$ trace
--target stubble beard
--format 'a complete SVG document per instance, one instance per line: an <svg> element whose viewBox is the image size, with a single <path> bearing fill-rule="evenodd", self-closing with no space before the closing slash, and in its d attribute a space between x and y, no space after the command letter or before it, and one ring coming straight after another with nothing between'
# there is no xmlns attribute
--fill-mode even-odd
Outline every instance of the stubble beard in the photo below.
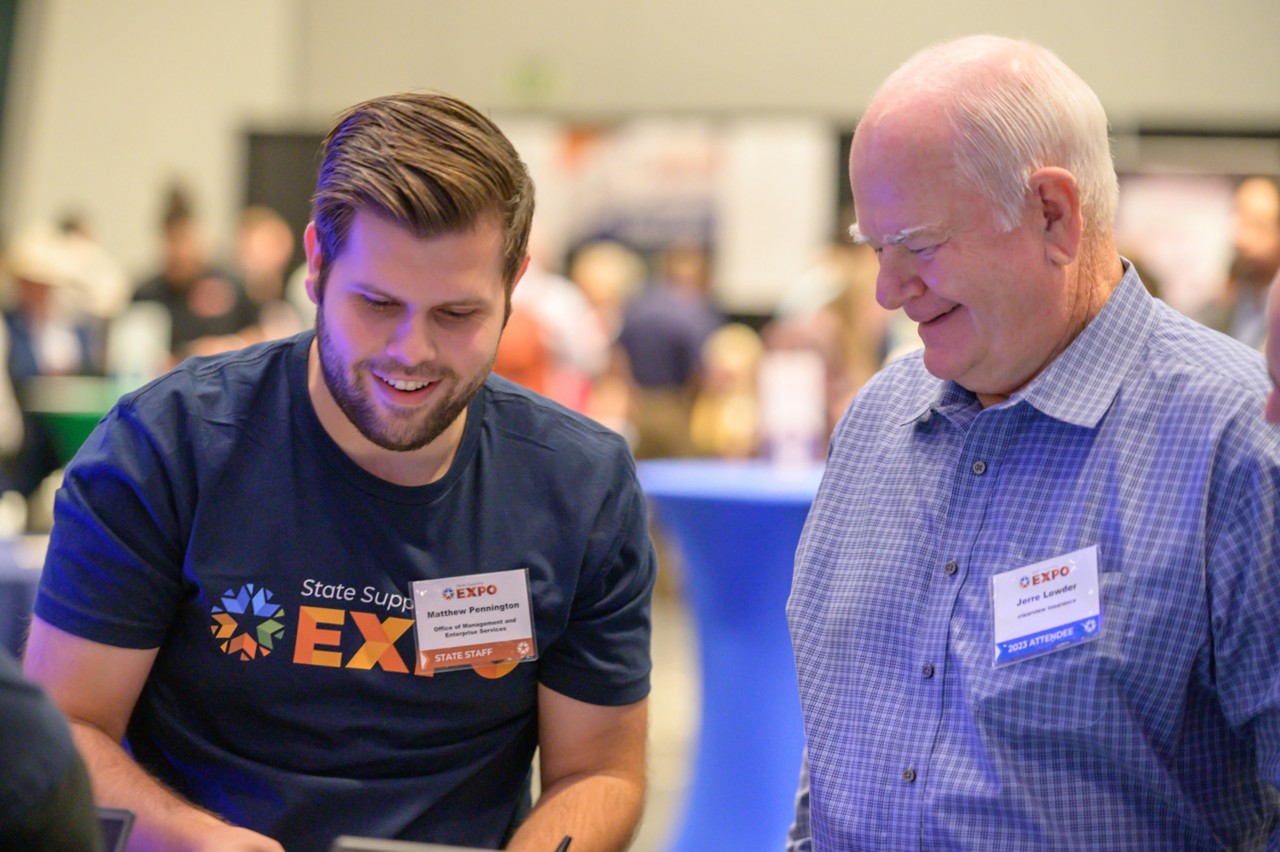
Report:
<svg viewBox="0 0 1280 852"><path fill-rule="evenodd" d="M463 412L479 392L492 368L496 353L490 358L488 366L473 376L463 385L458 385L459 377L453 370L433 371L432 380L453 384L453 390L426 412L413 411L402 414L382 413L367 393L361 391L356 376L362 373L369 376L371 381L380 381L367 369L373 363L367 360L359 362L346 369L327 332L321 305L317 310L316 329L321 373L331 396L346 417L364 437L379 447L396 452L409 452L423 448L440 436Z"/></svg>

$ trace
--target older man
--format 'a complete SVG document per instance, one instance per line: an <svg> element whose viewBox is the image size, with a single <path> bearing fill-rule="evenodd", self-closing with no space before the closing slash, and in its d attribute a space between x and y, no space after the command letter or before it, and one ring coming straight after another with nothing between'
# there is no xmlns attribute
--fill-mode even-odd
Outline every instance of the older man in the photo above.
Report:
<svg viewBox="0 0 1280 852"><path fill-rule="evenodd" d="M931 48L911 59L882 85L857 128L849 163L860 237L879 253L878 301L916 320L925 350L891 364L857 396L834 434L825 477L800 542L789 607L808 746L792 849L981 848L1248 848L1264 846L1280 821L1280 570L1280 440L1257 415L1268 385L1258 354L1150 299L1132 266L1118 255L1110 234L1117 193L1103 109L1096 95L1052 53L1034 44L975 36Z"/></svg>

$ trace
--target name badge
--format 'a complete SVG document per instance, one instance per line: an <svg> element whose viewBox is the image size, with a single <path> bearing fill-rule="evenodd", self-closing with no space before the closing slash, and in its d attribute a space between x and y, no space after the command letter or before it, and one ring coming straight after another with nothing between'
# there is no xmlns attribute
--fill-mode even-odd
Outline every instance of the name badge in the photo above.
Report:
<svg viewBox="0 0 1280 852"><path fill-rule="evenodd" d="M998 667L1098 638L1103 625L1097 568L1097 545L992 576L994 624L994 666Z"/></svg>
<svg viewBox="0 0 1280 852"><path fill-rule="evenodd" d="M482 665L531 661L537 659L536 639L533 631L527 569L512 570L412 582L419 673L429 674Z"/></svg>

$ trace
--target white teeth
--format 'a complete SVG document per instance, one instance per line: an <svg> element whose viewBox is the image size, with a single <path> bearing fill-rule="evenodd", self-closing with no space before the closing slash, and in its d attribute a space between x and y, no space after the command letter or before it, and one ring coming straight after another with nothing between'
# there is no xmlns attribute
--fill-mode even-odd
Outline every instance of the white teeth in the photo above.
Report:
<svg viewBox="0 0 1280 852"><path fill-rule="evenodd" d="M415 391L427 386L430 382L417 382L398 380L392 380L383 378L383 381L398 390L403 391Z"/></svg>

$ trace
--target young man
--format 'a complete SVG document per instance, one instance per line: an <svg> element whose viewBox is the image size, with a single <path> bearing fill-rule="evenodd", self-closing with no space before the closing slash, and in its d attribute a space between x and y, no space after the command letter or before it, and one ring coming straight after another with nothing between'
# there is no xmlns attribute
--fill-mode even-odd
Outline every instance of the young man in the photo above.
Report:
<svg viewBox="0 0 1280 852"><path fill-rule="evenodd" d="M650 595L655 568L643 501L626 445L618 436L489 373L513 292L525 266L534 189L514 149L491 122L463 103L437 94L405 94L366 101L345 113L327 138L306 244L309 292L318 308L315 332L209 359L194 359L119 403L69 468L59 501L25 666L71 718L100 802L136 810L135 835L154 847L220 850L324 849L340 833L517 849L550 850L571 834L574 850L623 848L638 821L643 799ZM531 757L540 746L542 797L527 816ZM510 640L501 653L485 636Z"/></svg>
<svg viewBox="0 0 1280 852"><path fill-rule="evenodd" d="M885 368L854 400L833 437L826 473L800 541L789 609L807 737L807 786L802 786L792 849L1099 849L1262 848L1280 827L1280 570L1280 439L1258 416L1268 384L1257 353L1154 302L1111 240L1117 188L1102 105L1086 84L1046 49L1023 42L977 36L927 49L893 74L873 99L856 130L849 166L860 235L880 256L878 300L917 321L925 349Z"/></svg>

